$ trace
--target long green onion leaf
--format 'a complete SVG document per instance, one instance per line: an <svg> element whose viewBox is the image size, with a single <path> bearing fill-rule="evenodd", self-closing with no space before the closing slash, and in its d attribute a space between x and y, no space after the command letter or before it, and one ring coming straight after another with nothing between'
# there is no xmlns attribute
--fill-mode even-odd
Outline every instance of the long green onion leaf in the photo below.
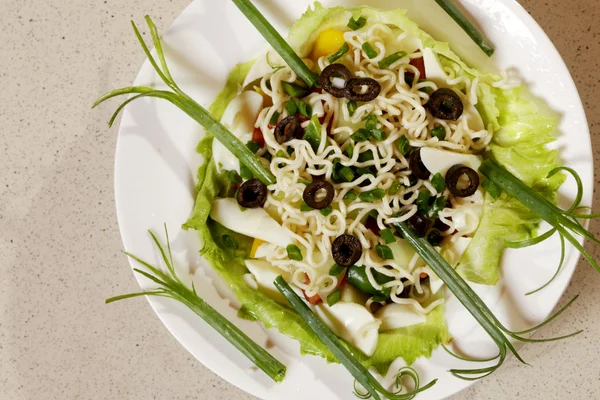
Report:
<svg viewBox="0 0 600 400"><path fill-rule="evenodd" d="M155 235L150 231L151 237L161 254L168 271L164 271L158 267L154 266L130 253L125 253L130 257L145 267L149 272L135 268L134 271L144 276L160 286L158 289L112 297L106 300L106 304L125 299L142 296L154 296L171 298L185 305L204 320L272 379L277 382L281 382L285 378L286 367L263 348L256 343L237 327L197 295L195 288L192 283L192 289L188 288L178 277L174 268L166 224L165 231L167 237L168 249L168 254Z"/></svg>
<svg viewBox="0 0 600 400"><path fill-rule="evenodd" d="M435 0L438 5L444 9L450 16L468 35L481 49L487 56L491 57L494 52L494 48L481 33L460 11L453 3L451 0Z"/></svg>
<svg viewBox="0 0 600 400"><path fill-rule="evenodd" d="M179 108L200 124L205 130L209 132L220 142L252 172L254 176L267 185L275 183L275 177L247 147L205 109L181 90L174 81L168 68L159 36L155 25L148 15L145 19L149 28L159 61L158 64L152 55L136 25L132 22L135 33L149 61L160 77L172 91L156 90L152 88L135 86L118 89L105 94L93 104L93 108L105 101L118 96L129 94L137 94L121 104L110 119L109 126L113 124L116 118L126 105L133 101L143 97L153 97L167 100Z"/></svg>
<svg viewBox="0 0 600 400"><path fill-rule="evenodd" d="M393 393L386 390L355 357L351 354L337 337L324 325L285 281L280 275L275 279L274 284L277 288L286 298L292 307L307 324L314 333L319 338L347 369L361 386L376 400L381 400L381 396L393 400L407 400L411 399L418 393L428 389L435 384L437 380L433 380L426 385L421 387L418 384L418 378L415 372L409 373L401 371L396 382L397 386L400 386L400 382L402 376L410 376L415 384L413 391L406 393L399 393L403 389L400 387L398 392Z"/></svg>
<svg viewBox="0 0 600 400"><path fill-rule="evenodd" d="M256 28L259 32L297 75L309 88L315 86L317 82L317 77L294 51L291 47L259 11L249 0L232 0L237 7Z"/></svg>
<svg viewBox="0 0 600 400"><path fill-rule="evenodd" d="M553 228L534 238L517 242L513 242L507 241L506 243L507 247L516 249L521 248L529 247L540 243L544 241L556 233L556 228Z"/></svg>

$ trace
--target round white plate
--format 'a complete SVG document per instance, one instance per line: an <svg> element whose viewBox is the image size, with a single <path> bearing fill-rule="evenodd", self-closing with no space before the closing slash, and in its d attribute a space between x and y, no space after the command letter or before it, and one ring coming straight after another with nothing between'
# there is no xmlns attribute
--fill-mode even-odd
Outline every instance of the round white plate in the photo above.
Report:
<svg viewBox="0 0 600 400"><path fill-rule="evenodd" d="M166 102L149 99L135 101L125 110L120 127L115 164L115 189L118 217L125 250L160 265L159 259L145 230L151 229L162 234L163 223L167 223L182 276L194 280L198 294L262 345L270 344L269 350L288 367L285 381L276 385L260 371L254 371L250 362L192 312L174 301L151 298L150 303L167 328L197 359L220 376L247 392L264 399L352 399L353 380L342 366L326 364L320 357L300 357L298 344L273 330L265 331L260 324L238 319L225 290L218 290L219 282L199 255L196 234L183 232L180 227L189 215L193 205L196 171L202 159L194 151L204 132L194 121ZM457 53L472 65L485 70L505 69L523 80L535 96L543 100L543 111L560 117L558 148L564 163L580 172L586 189L583 205L591 202L593 170L589 132L581 101L568 71L554 46L528 13L513 0L463 0L462 4L497 48L493 59L487 59L450 18L431 0L324 0L325 5L359 5L364 3L385 9L407 8L410 16L437 39L449 41ZM206 107L222 88L228 73L236 63L251 59L265 48L265 42L230 1L195 0L175 21L164 35L165 48L174 78L185 91ZM506 253L502 264L503 280L495 287L475 287L490 307L510 328L521 329L544 319L559 300L575 268L579 254L569 245L562 272L552 285L540 293L525 298L524 293L540 285L553 274L559 255L558 239L554 238L536 247ZM471 384L451 377L447 372L448 368L473 365L459 362L438 349L429 360L418 360L415 365L424 383L438 377L438 383L430 390L420 395L419 399L439 399L449 396ZM450 301L447 312L448 325L458 347L471 356L493 356L494 346L470 315L454 302ZM307 0L254 0L256 4L283 35L312 2ZM147 61L135 81L136 85L162 85ZM560 189L565 201L571 197L575 186L569 181ZM140 279L141 287L150 287L149 282Z"/></svg>

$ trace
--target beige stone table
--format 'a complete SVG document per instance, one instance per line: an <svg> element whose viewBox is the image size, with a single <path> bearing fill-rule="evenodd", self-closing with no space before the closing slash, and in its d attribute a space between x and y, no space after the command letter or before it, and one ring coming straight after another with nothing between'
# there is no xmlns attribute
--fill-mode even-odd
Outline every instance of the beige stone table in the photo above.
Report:
<svg viewBox="0 0 600 400"><path fill-rule="evenodd" d="M129 20L151 13L160 27L168 26L190 0L1 0L0 5L0 400L140 399L247 399L251 397L211 373L183 349L162 325L143 298L107 307L102 301L108 296L138 289L124 255L118 231L113 194L113 160L116 132L105 127L112 107L93 112L89 106L98 93L131 83L144 57L132 36ZM458 395L454 399L600 399L599 349L600 339L600 275L581 262L565 297L580 293L580 299L560 322L542 330L544 335L556 335L582 326L586 333L565 342L527 346L521 354L535 366L529 368L511 360L497 373ZM582 95L592 132L593 148L600 149L600 6L597 0L521 0L525 7L548 33L565 60ZM598 235L599 225L594 223L591 229ZM595 258L600 258L600 250L594 249Z"/></svg>

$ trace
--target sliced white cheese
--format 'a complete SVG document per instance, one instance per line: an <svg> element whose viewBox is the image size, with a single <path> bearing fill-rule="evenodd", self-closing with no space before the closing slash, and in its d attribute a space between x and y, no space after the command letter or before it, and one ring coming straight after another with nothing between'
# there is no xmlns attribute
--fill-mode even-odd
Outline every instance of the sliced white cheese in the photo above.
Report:
<svg viewBox="0 0 600 400"><path fill-rule="evenodd" d="M253 91L244 91L234 98L227 107L221 119L221 123L233 133L237 137L245 143L251 139L254 128L254 124L263 106L263 97L259 94ZM225 170L234 170L239 173L240 167L239 160L216 139L213 142L213 157L218 171Z"/></svg>
<svg viewBox="0 0 600 400"><path fill-rule="evenodd" d="M342 290L342 294L340 302L349 303L354 303L362 305L365 305L368 299L368 295L365 294L358 289L347 281Z"/></svg>
<svg viewBox="0 0 600 400"><path fill-rule="evenodd" d="M325 302L314 307L316 314L336 335L347 341L369 357L373 355L377 346L380 321L373 316L364 306L354 303L347 303L339 302L330 307Z"/></svg>
<svg viewBox="0 0 600 400"><path fill-rule="evenodd" d="M285 65L284 61L281 58L276 52L271 50L259 56L249 70L244 80L242 87L246 87L247 85L273 71L273 66L281 66ZM271 65L268 65L270 61Z"/></svg>
<svg viewBox="0 0 600 400"><path fill-rule="evenodd" d="M459 237L454 239L454 241L447 241L444 245L443 255L447 260L450 265L456 266L469 245L473 239L469 237ZM432 290L434 289L433 285L435 280L430 278L430 285L432 285ZM441 286L441 280L435 277L440 281L434 284Z"/></svg>
<svg viewBox="0 0 600 400"><path fill-rule="evenodd" d="M454 208L452 215L452 220L454 224L455 229L463 235L468 235L476 231L480 221L482 209L482 207L477 205L462 205Z"/></svg>
<svg viewBox="0 0 600 400"><path fill-rule="evenodd" d="M432 294L435 294L440 290L444 283L443 282L435 273L433 273L429 275L429 283Z"/></svg>
<svg viewBox="0 0 600 400"><path fill-rule="evenodd" d="M413 306L404 304L388 304L379 309L375 315L375 317L381 320L380 330L383 331L392 330L422 323L426 321L426 317L416 312Z"/></svg>
<svg viewBox="0 0 600 400"><path fill-rule="evenodd" d="M325 113L322 101L320 99L312 104L312 114L315 115L320 118L324 116L326 114Z"/></svg>
<svg viewBox="0 0 600 400"><path fill-rule="evenodd" d="M426 79L435 83L438 87L442 87L446 86L447 82L447 76L434 51L430 48L424 48L422 50L424 65L425 67Z"/></svg>
<svg viewBox="0 0 600 400"><path fill-rule="evenodd" d="M427 147L422 147L420 153L422 162L427 169L429 171L433 174L439 173L444 177L449 168L460 163L477 171L482 162L481 156L470 154L458 153L437 148Z"/></svg>
<svg viewBox="0 0 600 400"><path fill-rule="evenodd" d="M283 304L287 304L287 300L279 291L275 286L273 282L280 275L282 275L284 279L289 278L287 273L275 267L267 261L261 260L250 259L245 261L246 266L255 279L259 289L261 291L273 299Z"/></svg>
<svg viewBox="0 0 600 400"><path fill-rule="evenodd" d="M211 218L227 228L232 230L238 233L272 243L282 247L292 244L292 232L283 227L268 214L263 208L243 209L238 205L237 201L232 198L221 198L214 201L210 215Z"/></svg>

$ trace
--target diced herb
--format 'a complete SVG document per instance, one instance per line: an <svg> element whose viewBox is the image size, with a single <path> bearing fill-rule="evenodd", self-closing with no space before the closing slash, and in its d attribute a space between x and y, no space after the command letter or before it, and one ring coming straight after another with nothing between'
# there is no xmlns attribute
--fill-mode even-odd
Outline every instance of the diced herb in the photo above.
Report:
<svg viewBox="0 0 600 400"><path fill-rule="evenodd" d="M281 114L277 111L275 111L272 115L270 121L269 120L270 125L277 125L279 117Z"/></svg>
<svg viewBox="0 0 600 400"><path fill-rule="evenodd" d="M371 161L375 158L374 157L373 153L370 149L359 154L358 161L361 162L366 162Z"/></svg>
<svg viewBox="0 0 600 400"><path fill-rule="evenodd" d="M402 51L400 51L387 56L378 62L378 66L382 69L389 67L391 65L402 58L402 57L406 56L406 52Z"/></svg>
<svg viewBox="0 0 600 400"><path fill-rule="evenodd" d="M361 168L357 168L356 171L357 175L361 176L364 175L374 175L374 174L370 167L359 167Z"/></svg>
<svg viewBox="0 0 600 400"><path fill-rule="evenodd" d="M350 19L347 25L351 30L357 30L361 28L366 25L367 20L366 18L361 16L357 19L351 18Z"/></svg>
<svg viewBox="0 0 600 400"><path fill-rule="evenodd" d="M439 172L432 177L431 181L432 185L436 190L438 193L442 193L444 190L446 186L445 184L445 180Z"/></svg>
<svg viewBox="0 0 600 400"><path fill-rule="evenodd" d="M308 103L301 100L297 100L296 102L298 110L300 114L308 118L312 118L312 108Z"/></svg>
<svg viewBox="0 0 600 400"><path fill-rule="evenodd" d="M388 244L396 242L396 238L393 233L391 229L387 228L386 229L380 230L380 235L384 240L386 244Z"/></svg>
<svg viewBox="0 0 600 400"><path fill-rule="evenodd" d="M393 196L397 194L400 190L402 188L402 184L400 182L396 181L392 183L392 184L388 190L388 194L391 196Z"/></svg>
<svg viewBox="0 0 600 400"><path fill-rule="evenodd" d="M253 153L256 153L261 148L260 143L253 141L249 141L246 143L246 147Z"/></svg>
<svg viewBox="0 0 600 400"><path fill-rule="evenodd" d="M396 145L401 154L405 156L409 153L410 149L410 144L406 136L401 136L396 143Z"/></svg>
<svg viewBox="0 0 600 400"><path fill-rule="evenodd" d="M427 190L423 190L419 192L416 202L419 211L423 214L427 213L429 209L429 200L431 196L430 192Z"/></svg>
<svg viewBox="0 0 600 400"><path fill-rule="evenodd" d="M355 132L351 135L351 138L356 142L360 142L368 140L370 136L370 132L367 129L361 128Z"/></svg>
<svg viewBox="0 0 600 400"><path fill-rule="evenodd" d="M287 154L291 156L294 153L295 149L293 147L289 146L288 145L287 151L286 149Z"/></svg>
<svg viewBox="0 0 600 400"><path fill-rule="evenodd" d="M276 153L276 157L281 158L287 158L287 153L282 150L278 150Z"/></svg>
<svg viewBox="0 0 600 400"><path fill-rule="evenodd" d="M353 116L358 106L356 101L352 100L350 100L347 104L347 108L350 116Z"/></svg>
<svg viewBox="0 0 600 400"><path fill-rule="evenodd" d="M253 178L253 175L251 171L244 165L240 165L240 176L245 180L249 180Z"/></svg>
<svg viewBox="0 0 600 400"><path fill-rule="evenodd" d="M372 202L383 199L384 198L386 194L385 190L379 188L368 191L360 193L359 196L360 200L366 202Z"/></svg>
<svg viewBox="0 0 600 400"><path fill-rule="evenodd" d="M372 296L372 301L375 302L382 302L386 301L389 297L389 295L383 294L376 294Z"/></svg>
<svg viewBox="0 0 600 400"><path fill-rule="evenodd" d="M427 212L427 217L431 219L435 219L438 218L439 212L443 210L445 208L447 200L445 197L441 196L436 198L434 202L429 208Z"/></svg>
<svg viewBox="0 0 600 400"><path fill-rule="evenodd" d="M386 135L384 131L380 129L372 129L370 132L371 135L375 140L380 141L384 140L386 137Z"/></svg>
<svg viewBox="0 0 600 400"><path fill-rule="evenodd" d="M340 301L342 293L339 287L334 290L327 297L327 303L330 307Z"/></svg>
<svg viewBox="0 0 600 400"><path fill-rule="evenodd" d="M292 260L298 261L302 261L303 257L301 251L298 246L291 244L286 247L286 250L289 258Z"/></svg>
<svg viewBox="0 0 600 400"><path fill-rule="evenodd" d="M371 59L375 58L378 54L376 50L374 49L370 43L366 42L362 44L362 49L368 58Z"/></svg>
<svg viewBox="0 0 600 400"><path fill-rule="evenodd" d="M321 140L321 124L317 116L315 114L311 119L307 127L303 136L303 139L309 142L314 151L316 152L320 144Z"/></svg>
<svg viewBox="0 0 600 400"><path fill-rule="evenodd" d="M354 146L351 142L346 148L345 151L346 155L350 158L352 158L354 153Z"/></svg>
<svg viewBox="0 0 600 400"><path fill-rule="evenodd" d="M444 140L446 137L446 131L444 127L440 125L432 129L431 132L432 137L435 137L439 139L440 140Z"/></svg>
<svg viewBox="0 0 600 400"><path fill-rule="evenodd" d="M379 257L385 260L394 259L393 254L391 248L386 245L376 245L375 249Z"/></svg>
<svg viewBox="0 0 600 400"><path fill-rule="evenodd" d="M376 129L377 127L378 120L376 115L374 114L369 114L365 119L365 128L368 130Z"/></svg>
<svg viewBox="0 0 600 400"><path fill-rule="evenodd" d="M289 115L296 115L298 111L298 107L294 98L291 98L285 105L284 107L288 114Z"/></svg>
<svg viewBox="0 0 600 400"><path fill-rule="evenodd" d="M329 275L336 276L337 276L343 272L345 268L341 266L336 263L331 267L329 271Z"/></svg>
<svg viewBox="0 0 600 400"><path fill-rule="evenodd" d="M353 201L357 199L357 196L355 192L351 191L348 191L343 198L343 200Z"/></svg>
<svg viewBox="0 0 600 400"><path fill-rule="evenodd" d="M285 93L292 97L301 98L305 97L309 92L307 88L298 85L294 83L284 82L282 82L282 86Z"/></svg>
<svg viewBox="0 0 600 400"><path fill-rule="evenodd" d="M328 57L328 60L331 65L333 63L343 56L349 51L349 46L347 42L345 42L337 51Z"/></svg>
<svg viewBox="0 0 600 400"><path fill-rule="evenodd" d="M495 200L499 197L501 193L501 189L495 183L488 179L486 179L482 182L482 186Z"/></svg>
<svg viewBox="0 0 600 400"><path fill-rule="evenodd" d="M228 180L233 183L238 184L242 182L242 179L238 173L234 170L231 170L227 172L227 174Z"/></svg>
<svg viewBox="0 0 600 400"><path fill-rule="evenodd" d="M226 248L230 249L234 249L234 250L238 248L238 244L237 240L233 237L227 234L223 234L222 237L223 242Z"/></svg>
<svg viewBox="0 0 600 400"><path fill-rule="evenodd" d="M306 212L311 211L314 209L308 205L308 204L303 201L302 202L300 208L301 211Z"/></svg>
<svg viewBox="0 0 600 400"><path fill-rule="evenodd" d="M333 209L331 205L328 205L328 206L320 210L320 212L323 216L327 216L331 214L333 211Z"/></svg>
<svg viewBox="0 0 600 400"><path fill-rule="evenodd" d="M355 176L353 171L350 167L344 166L343 167L339 169L338 173L346 182L350 182L353 181Z"/></svg>

